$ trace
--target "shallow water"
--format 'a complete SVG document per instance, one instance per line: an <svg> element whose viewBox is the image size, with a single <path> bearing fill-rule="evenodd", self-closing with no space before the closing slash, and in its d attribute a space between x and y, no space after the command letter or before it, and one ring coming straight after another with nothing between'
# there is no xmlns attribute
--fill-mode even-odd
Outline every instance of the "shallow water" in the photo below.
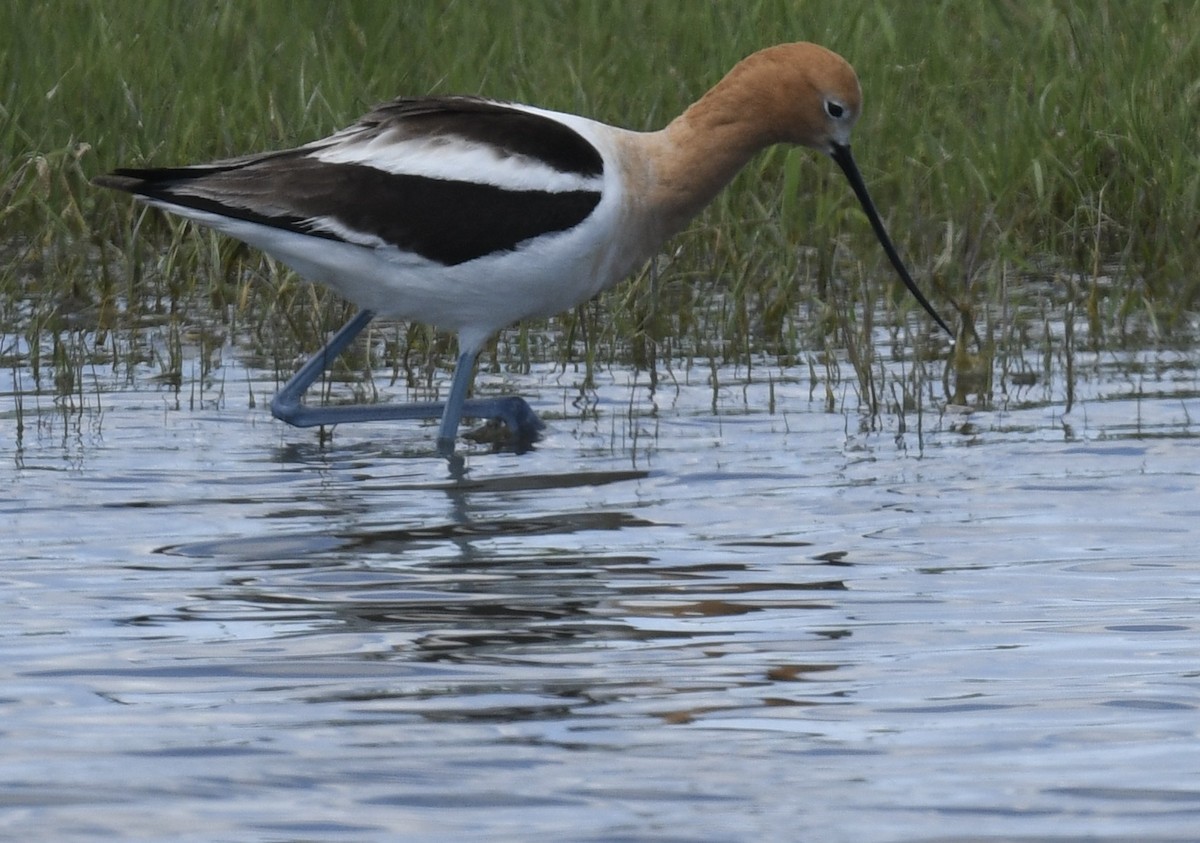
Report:
<svg viewBox="0 0 1200 843"><path fill-rule="evenodd" d="M64 412L10 368L0 388L0 556L0 829L9 839L236 840L1195 840L1200 822L1200 375L1194 351L1078 354L1069 409L1060 373L1011 391L994 409L969 412L934 401L904 419L827 406L804 372L763 363L751 371L680 370L652 392L628 370L606 370L581 413L573 379L548 367L509 381L548 415L548 436L530 455L468 451L462 479L432 455L433 428L407 423L343 426L328 444L271 420L263 405L274 385L228 351L218 372L224 390L168 387L91 370L81 412ZM16 386L20 385L24 431L16 437Z"/></svg>

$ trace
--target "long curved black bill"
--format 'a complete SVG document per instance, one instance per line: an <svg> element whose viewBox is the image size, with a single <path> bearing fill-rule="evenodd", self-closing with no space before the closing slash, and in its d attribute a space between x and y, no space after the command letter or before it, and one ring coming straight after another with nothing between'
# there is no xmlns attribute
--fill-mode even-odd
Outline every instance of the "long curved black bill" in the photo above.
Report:
<svg viewBox="0 0 1200 843"><path fill-rule="evenodd" d="M929 302L911 277L894 247L873 203L852 156L849 145L834 144L831 156L843 171L862 206L880 243L905 285L934 321L953 338L954 333Z"/></svg>

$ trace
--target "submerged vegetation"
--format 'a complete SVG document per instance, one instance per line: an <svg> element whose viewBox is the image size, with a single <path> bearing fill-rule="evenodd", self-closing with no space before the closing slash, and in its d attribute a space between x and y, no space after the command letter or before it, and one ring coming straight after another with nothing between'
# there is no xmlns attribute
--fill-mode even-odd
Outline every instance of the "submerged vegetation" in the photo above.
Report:
<svg viewBox="0 0 1200 843"><path fill-rule="evenodd" d="M1092 344L1164 338L1194 326L1200 281L1200 5L1184 0L896 4L882 0L691 2L316 3L262 2L169 3L29 2L0 4L0 31L7 34L0 74L0 368L75 405L84 366L105 366L120 374L144 365L178 386L192 348L206 371L226 336L266 366L284 370L350 313L349 306L242 245L89 186L89 178L114 167L195 162L306 142L346 125L372 105L400 94L469 93L535 103L636 129L660 128L750 51L785 40L815 40L847 56L863 80L866 110L856 132L857 159L901 252L939 310L964 326L955 353L929 332L908 333L918 319L836 168L809 151L774 149L757 158L699 219L635 279L547 324L525 324L506 331L480 366L500 368L542 359L578 365L585 385L592 367L621 359L656 373L659 362L691 358L727 361L766 351L797 363L830 386L846 364L863 407L910 406L922 389L915 376L930 359L949 359L953 372L941 400L987 402L1014 346L1079 342L1075 327ZM349 361L359 369L385 365L410 388L428 388L453 349L447 338L418 326L380 326L385 360ZM885 324L896 342L916 349L910 383L880 383L878 338Z"/></svg>

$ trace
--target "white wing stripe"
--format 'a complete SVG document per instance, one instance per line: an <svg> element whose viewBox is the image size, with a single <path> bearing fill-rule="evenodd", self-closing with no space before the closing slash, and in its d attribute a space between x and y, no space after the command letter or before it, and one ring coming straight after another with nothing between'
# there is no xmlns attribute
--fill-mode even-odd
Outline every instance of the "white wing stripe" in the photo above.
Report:
<svg viewBox="0 0 1200 843"><path fill-rule="evenodd" d="M311 157L326 163L365 165L394 175L410 175L457 181L467 181L518 191L534 190L547 192L600 191L603 186L602 176L588 177L558 170L535 158L503 152L484 144L446 136L435 138L398 138L394 131L366 138L350 139L311 153Z"/></svg>

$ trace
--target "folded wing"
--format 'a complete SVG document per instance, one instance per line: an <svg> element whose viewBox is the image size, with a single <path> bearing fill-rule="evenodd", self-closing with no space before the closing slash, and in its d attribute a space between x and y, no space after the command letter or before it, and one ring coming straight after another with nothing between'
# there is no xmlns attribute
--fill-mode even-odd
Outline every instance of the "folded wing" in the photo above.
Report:
<svg viewBox="0 0 1200 843"><path fill-rule="evenodd" d="M95 183L127 191L155 205L186 214L187 209L366 247L405 251L448 266L508 250L537 237L569 229L583 222L601 201L604 162L596 148L572 128L546 114L487 100L457 97L398 100L375 109L352 126L325 139L298 148L187 167L118 170Z"/></svg>

